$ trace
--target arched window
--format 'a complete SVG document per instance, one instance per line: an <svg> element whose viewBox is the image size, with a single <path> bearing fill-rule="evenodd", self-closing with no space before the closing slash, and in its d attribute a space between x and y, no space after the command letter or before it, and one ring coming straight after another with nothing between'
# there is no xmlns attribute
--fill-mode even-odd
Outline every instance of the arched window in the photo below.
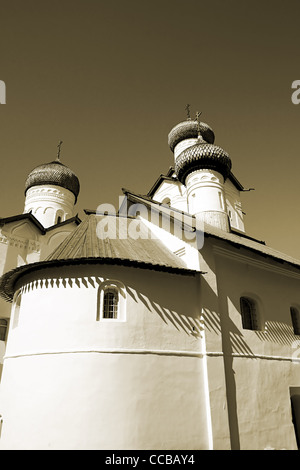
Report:
<svg viewBox="0 0 300 470"><path fill-rule="evenodd" d="M291 307L290 310L291 317L294 334L299 335L300 335L300 314L298 309L294 307Z"/></svg>
<svg viewBox="0 0 300 470"><path fill-rule="evenodd" d="M117 289L114 287L109 287L104 290L103 303L103 309L102 318L107 318L114 319L118 318L119 297L119 293Z"/></svg>
<svg viewBox="0 0 300 470"><path fill-rule="evenodd" d="M240 300L240 306L242 318L242 325L244 329L254 330L258 330L260 329L258 312L257 303L254 299L247 297L241 297Z"/></svg>
<svg viewBox="0 0 300 470"><path fill-rule="evenodd" d="M0 318L0 341L6 341L7 332L8 324L8 320L4 318Z"/></svg>
<svg viewBox="0 0 300 470"><path fill-rule="evenodd" d="M97 320L112 321L125 321L126 311L126 290L124 285L118 281L104 281L100 284L98 292L97 311Z"/></svg>

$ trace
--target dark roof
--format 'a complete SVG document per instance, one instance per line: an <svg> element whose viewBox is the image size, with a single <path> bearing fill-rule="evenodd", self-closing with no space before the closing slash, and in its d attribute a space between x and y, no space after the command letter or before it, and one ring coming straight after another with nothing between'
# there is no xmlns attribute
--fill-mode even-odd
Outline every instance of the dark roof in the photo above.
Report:
<svg viewBox="0 0 300 470"><path fill-rule="evenodd" d="M12 301L16 281L24 274L50 267L58 267L63 265L96 264L110 264L125 265L170 272L177 274L194 275L196 270L188 269L183 260L174 254L159 240L150 235L147 227L140 219L118 216L100 216L91 214L43 261L24 265L7 272L0 279L0 296L8 301ZM105 227L107 237L101 237L97 231L97 224L105 221L109 221ZM139 237L135 239L131 237L123 238L126 231L138 229Z"/></svg>
<svg viewBox="0 0 300 470"><path fill-rule="evenodd" d="M243 191L244 189L243 185L241 184L231 171L230 171L228 175L228 178L234 185L239 191Z"/></svg>
<svg viewBox="0 0 300 470"><path fill-rule="evenodd" d="M211 169L217 171L223 175L225 179L227 178L232 166L231 160L227 152L225 152L221 147L202 141L200 141L182 151L176 159L175 168L176 175L183 185L187 177L192 171L200 169Z"/></svg>
<svg viewBox="0 0 300 470"><path fill-rule="evenodd" d="M186 264L169 250L159 239L149 236L150 233L148 228L141 220L133 217L89 215L49 256L45 261L54 260L64 260L86 258L95 258L100 259L104 258L119 259L124 259L154 265L180 269L187 269ZM134 238L125 234L138 233L138 238ZM103 228L102 235L101 234L100 227Z"/></svg>
<svg viewBox="0 0 300 470"><path fill-rule="evenodd" d="M190 120L185 121L181 122L174 127L173 127L168 136L168 144L172 152L175 147L180 141L190 138L198 138L198 133L200 130L201 137L207 142L213 144L215 138L213 130L206 123L202 122L197 123L197 120Z"/></svg>
<svg viewBox="0 0 300 470"><path fill-rule="evenodd" d="M51 162L40 165L34 168L29 174L26 180L25 185L25 194L28 189L32 187L46 184L59 186L69 190L74 194L76 201L78 196L80 188L79 180L72 170L57 160Z"/></svg>

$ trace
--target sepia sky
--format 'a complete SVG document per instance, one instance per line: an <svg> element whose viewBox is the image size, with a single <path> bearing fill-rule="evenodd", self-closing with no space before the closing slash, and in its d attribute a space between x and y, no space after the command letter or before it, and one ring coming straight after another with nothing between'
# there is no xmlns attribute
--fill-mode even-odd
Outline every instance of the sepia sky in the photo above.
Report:
<svg viewBox="0 0 300 470"><path fill-rule="evenodd" d="M171 128L186 117L185 106L190 103L192 116L198 111L202 112L201 119L214 129L217 144L231 155L234 174L244 187L256 190L241 194L247 234L267 242L269 246L300 259L300 106L291 103L292 81L300 79L299 60L299 28L300 0L207 0L112 0L108 1L96 0L0 0L0 80L5 81L7 89L6 104L0 106L1 217L22 213L24 206L24 183L28 174L35 166L55 159L59 140L63 141L60 159L78 175L81 185L78 206L79 217L84 217L83 208L94 209L101 203L117 204L122 187L145 195L159 175L166 172L173 163L173 155L167 146L167 137Z"/></svg>

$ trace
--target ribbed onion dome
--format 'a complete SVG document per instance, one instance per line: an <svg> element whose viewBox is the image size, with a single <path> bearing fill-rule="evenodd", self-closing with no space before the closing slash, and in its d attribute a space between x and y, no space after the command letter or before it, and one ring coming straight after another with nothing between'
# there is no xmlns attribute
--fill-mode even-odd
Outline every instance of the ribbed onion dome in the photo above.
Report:
<svg viewBox="0 0 300 470"><path fill-rule="evenodd" d="M199 143L189 147L180 154L176 160L175 165L175 172L179 180L183 184L185 184L185 180L188 174L199 169L211 169L220 172L226 179L231 169L231 160L228 154L223 149L219 147L199 139Z"/></svg>
<svg viewBox="0 0 300 470"><path fill-rule="evenodd" d="M41 185L55 185L67 189L72 192L75 196L75 200L77 200L80 188L79 180L72 170L63 164L58 160L44 164L40 165L33 169L29 174L25 183L25 194L30 187Z"/></svg>
<svg viewBox="0 0 300 470"><path fill-rule="evenodd" d="M171 150L173 152L175 147L180 141L191 138L198 138L198 128L200 131L200 133L203 140L213 145L215 137L213 131L206 123L202 122L199 123L195 120L190 120L184 121L175 126L170 132L168 136L168 143Z"/></svg>

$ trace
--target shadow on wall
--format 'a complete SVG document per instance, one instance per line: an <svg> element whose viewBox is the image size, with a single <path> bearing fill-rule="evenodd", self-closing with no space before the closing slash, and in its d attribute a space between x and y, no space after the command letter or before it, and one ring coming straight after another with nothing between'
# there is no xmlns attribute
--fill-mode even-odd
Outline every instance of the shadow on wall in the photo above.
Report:
<svg viewBox="0 0 300 470"><path fill-rule="evenodd" d="M295 334L291 322L289 322L289 313L287 310L287 322L266 320L261 330L243 330L241 313L239 301L240 296L228 297L228 293L224 292L217 297L207 282L204 275L202 279L201 289L205 294L205 304L202 308L204 313L203 318L205 328L209 331L221 335L221 320L224 327L226 322L226 329L233 353L242 353L250 355L255 355L245 338L245 333L250 331L263 342L269 342L292 347L298 340L300 343L300 336ZM239 324L231 319L229 311L229 302L241 318ZM206 306L215 305L215 311ZM219 316L222 311L222 318ZM222 293L222 288L218 290Z"/></svg>
<svg viewBox="0 0 300 470"><path fill-rule="evenodd" d="M165 324L171 324L177 330L196 337L200 336L203 329L203 325L196 305L197 291L196 279L192 276L184 276L177 274L173 274L138 268L130 268L130 276L124 276L124 272L123 267L119 267L120 274L117 279L124 284L127 293L136 303L141 303L151 312L158 314ZM70 276L65 275L59 278L50 276L44 276L40 279L29 282L24 286L23 291L24 292L39 288L45 288L50 289L56 287L64 288L76 286L83 289L91 287L95 289L104 281L108 281L109 278L100 277L93 273L85 276L83 271L79 268L76 277L74 275L74 268L70 270ZM182 294L178 293L179 286L183 279L185 288ZM137 270L145 273L145 276L141 275L136 276Z"/></svg>
<svg viewBox="0 0 300 470"><path fill-rule="evenodd" d="M265 331L255 331L255 333L261 341L268 341L277 343L283 345L290 346L298 339L300 343L300 337L295 335L292 326L287 324L287 323L275 321L265 321Z"/></svg>
<svg viewBox="0 0 300 470"><path fill-rule="evenodd" d="M180 330L184 331L187 335L201 336L201 332L203 329L203 325L200 318L195 316L187 315L183 313L179 313L176 311L161 305L158 298L156 302L150 299L145 293L141 293L132 289L127 286L126 291L132 298L136 302L140 301L144 304L147 309L158 314L165 324L171 323L178 331Z"/></svg>
<svg viewBox="0 0 300 470"><path fill-rule="evenodd" d="M211 333L219 335L221 340L226 384L226 391L231 444L231 449L240 449L240 440L239 419L237 407L237 398L236 369L234 361L235 354L246 355L252 363L258 359L252 348L256 348L259 342L270 343L292 347L297 342L300 347L300 337L294 334L292 325L288 323L290 318L287 311L286 321L265 320L264 329L258 330L253 330L243 329L240 307L240 298L243 294L235 291L235 285L230 283L229 270L225 272L221 272L221 266L218 277L218 265L216 270L215 265L216 261L208 250L203 250L202 254L205 261L210 270L215 276L211 278L215 283L215 293L209 284L210 280L206 280L205 275L202 278L202 286L201 290L204 294L205 303L202 307L203 311L204 323L205 329ZM272 357L274 349L272 345L267 349Z"/></svg>
<svg viewBox="0 0 300 470"><path fill-rule="evenodd" d="M229 342L231 348L227 351L230 355L234 352L254 356L253 352L244 338L243 334L231 319L228 312L227 297L224 299L217 297L206 280L204 275L201 280L201 291L205 300L205 305L202 305L203 319L203 323L204 327L207 331L215 333L221 337L225 324L226 328L227 337L223 339L222 344L225 345L225 340ZM215 306L215 311L206 306ZM219 312L222 312L222 319L221 317ZM223 326L221 328L221 321Z"/></svg>
<svg viewBox="0 0 300 470"><path fill-rule="evenodd" d="M229 340L232 347L232 351L242 354L246 354L255 357L253 352L245 340L244 341L243 335L230 318L228 321L229 324L228 327ZM220 315L216 312L210 310L206 308L203 308L204 315L203 316L203 324L205 329L215 333L221 335Z"/></svg>

